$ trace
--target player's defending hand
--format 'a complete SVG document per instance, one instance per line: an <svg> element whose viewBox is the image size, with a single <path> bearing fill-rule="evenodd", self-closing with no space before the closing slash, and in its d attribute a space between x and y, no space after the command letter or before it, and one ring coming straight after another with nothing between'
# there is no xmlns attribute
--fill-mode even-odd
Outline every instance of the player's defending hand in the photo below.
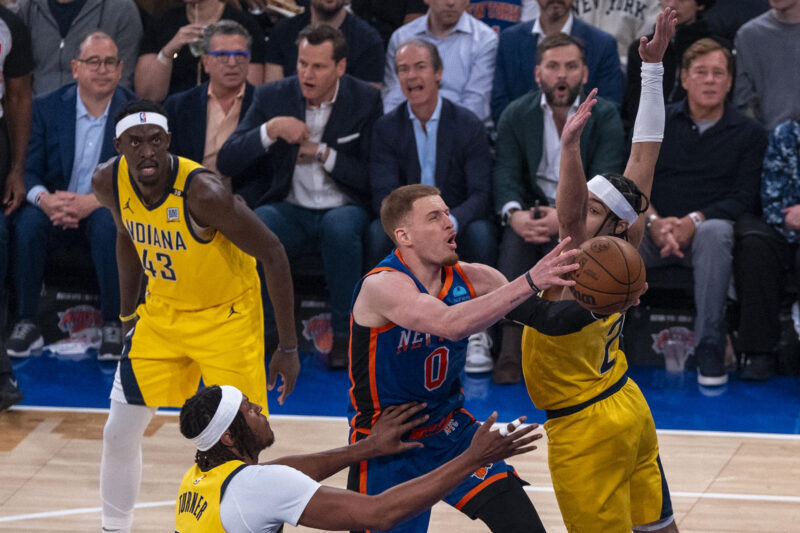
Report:
<svg viewBox="0 0 800 533"><path fill-rule="evenodd" d="M592 90L573 115L568 118L563 128L561 140L563 150L580 147L580 138L584 128L591 114L591 110L597 102L596 96L599 89L596 88Z"/></svg>
<svg viewBox="0 0 800 533"><path fill-rule="evenodd" d="M574 261L575 257L578 253L577 249L565 250L571 241L571 237L565 237L557 246L541 259L531 268L529 272L534 284L541 290L545 290L553 286L571 286L575 284L575 280L565 279L563 276L567 273L578 269L579 265Z"/></svg>
<svg viewBox="0 0 800 533"><path fill-rule="evenodd" d="M674 33L677 22L677 10L667 7L658 15L653 38L649 42L646 36L640 37L639 52L642 62L653 63L661 62L667 47Z"/></svg>
<svg viewBox="0 0 800 533"><path fill-rule="evenodd" d="M477 467L502 460L534 450L538 447L530 444L543 437L541 433L531 434L539 425L534 423L518 430L513 422L505 427L506 432L490 430L497 419L497 412L493 412L491 416L486 420L476 432L469 447L465 452ZM526 417L522 416L518 419L520 423L525 421Z"/></svg>
<svg viewBox="0 0 800 533"><path fill-rule="evenodd" d="M383 410L378 419L371 429L370 436L365 440L373 445L375 451L374 456L388 455L400 453L417 448L422 448L423 444L418 441L403 441L402 437L411 430L428 420L428 415L414 417L426 407L426 403L410 402L403 404L390 406Z"/></svg>
<svg viewBox="0 0 800 533"><path fill-rule="evenodd" d="M278 374L282 377L283 383L278 387L278 391L281 393L278 399L279 404L283 404L286 398L290 395L294 388L300 369L300 364L297 350L290 352L276 350L272 355L268 370L268 391L274 388Z"/></svg>

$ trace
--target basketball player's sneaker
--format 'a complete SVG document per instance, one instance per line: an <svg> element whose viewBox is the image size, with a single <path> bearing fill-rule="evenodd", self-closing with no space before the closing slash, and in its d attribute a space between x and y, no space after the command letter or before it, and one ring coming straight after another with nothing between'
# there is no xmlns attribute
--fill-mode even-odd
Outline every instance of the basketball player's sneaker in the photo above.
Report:
<svg viewBox="0 0 800 533"><path fill-rule="evenodd" d="M30 320L22 320L15 325L7 342L7 352L10 357L26 357L30 355L32 351L42 347L44 345L44 341L40 331L36 324Z"/></svg>
<svg viewBox="0 0 800 533"><path fill-rule="evenodd" d="M120 324L113 322L105 322L101 330L102 338L101 345L98 351L98 361L112 361L119 360L121 356L123 346L122 331Z"/></svg>
<svg viewBox="0 0 800 533"><path fill-rule="evenodd" d="M491 350L493 342L487 331L484 331L470 336L468 340L465 368L466 373L482 373L491 371L494 364L491 355Z"/></svg>

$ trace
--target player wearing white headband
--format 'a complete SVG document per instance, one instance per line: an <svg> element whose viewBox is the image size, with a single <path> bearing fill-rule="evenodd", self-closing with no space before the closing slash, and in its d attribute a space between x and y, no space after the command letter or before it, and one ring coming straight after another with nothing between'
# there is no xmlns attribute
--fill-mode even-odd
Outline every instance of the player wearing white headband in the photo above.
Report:
<svg viewBox="0 0 800 533"><path fill-rule="evenodd" d="M144 431L157 406L179 406L196 392L201 377L206 384L226 384L238 386L256 403L266 410L267 402L262 304L256 259L263 264L266 282L277 313L280 349L272 358L269 369L270 389L280 373L283 378L279 403L292 391L299 369L293 311L293 290L287 257L278 239L230 189L230 184L193 161L169 154L170 135L166 115L158 104L142 100L126 106L117 117L115 146L120 155L98 168L92 183L98 200L111 211L117 228L116 253L120 284L120 314L126 341L111 393L111 408L105 428L101 476L104 531L130 531L141 474L141 439ZM148 278L144 304L138 306L143 274Z"/></svg>
<svg viewBox="0 0 800 533"><path fill-rule="evenodd" d="M544 300L529 300L522 343L524 375L528 392L537 408L545 410L548 419L545 425L549 440L548 461L558 503L568 531L647 531L676 532L669 492L660 462L655 427L646 402L636 384L627 377L627 362L619 344L624 315L597 316L580 306L569 291L556 287L544 293ZM661 60L676 26L675 10L667 8L659 15L652 41L642 38L638 49L642 59L642 95L634 129L632 150L623 176L615 175L596 176L587 182L581 161L580 136L595 103L596 88L568 120L562 130L562 151L556 201L560 238L571 237L568 248L580 246L586 239L599 235L611 235L629 240L635 247L641 242L644 224L639 215L646 210L664 127Z"/></svg>
<svg viewBox="0 0 800 533"><path fill-rule="evenodd" d="M502 427L500 431L489 431L497 416L493 414L476 433L469 447L461 454L433 471L374 496L320 485L320 481L350 465L378 456L405 452L423 445L417 441L403 441L400 437L427 420L427 416L415 418L426 404L410 403L388 407L382 413L368 437L348 446L313 454L285 457L258 465L259 453L274 442L274 435L259 405L255 404L233 386L213 387L204 389L185 402L180 414L180 431L197 446L196 463L186 472L179 489L176 504L175 533L186 533L191 531L276 532L284 523L328 530L386 530L430 507L469 475L484 466L535 449L531 444L542 435L530 433L536 424L517 430L524 417Z"/></svg>

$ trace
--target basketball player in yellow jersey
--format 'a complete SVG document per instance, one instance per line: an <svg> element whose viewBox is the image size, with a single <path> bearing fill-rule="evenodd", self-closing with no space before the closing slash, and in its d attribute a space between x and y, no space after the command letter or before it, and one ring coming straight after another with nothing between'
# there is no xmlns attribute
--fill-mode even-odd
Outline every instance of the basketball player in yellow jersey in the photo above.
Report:
<svg viewBox="0 0 800 533"><path fill-rule="evenodd" d="M676 531L668 488L659 459L656 432L649 408L637 385L626 376L627 362L619 344L624 315L597 316L579 306L569 290L553 286L527 315L522 347L524 375L528 391L536 407L547 411L546 431L549 443L549 465L559 506L568 532ZM595 176L587 183L580 156L580 136L595 103L596 88L565 123L561 135L562 149L556 201L560 238L572 237L566 248L578 247L588 238L599 235L612 235L626 239L638 247L643 235L643 221L639 215L646 210L664 127L661 59L676 25L675 11L668 7L659 15L653 40L641 39L639 50L642 60L642 97L633 133L633 145L624 175Z"/></svg>
<svg viewBox="0 0 800 533"><path fill-rule="evenodd" d="M121 297L121 320L127 337L112 389L110 414L105 427L101 477L104 531L130 531L141 474L141 437L157 406L180 406L197 391L201 376L205 385L232 385L243 391L266 411L267 378L264 367L264 341L262 307L255 259L262 262L269 293L273 301L279 333L279 347L271 360L269 388L273 387L278 373L284 378L279 403L292 391L299 369L293 311L293 290L287 257L279 241L222 179L194 162L168 154L170 136L164 111L156 104L144 100L130 104L117 116L115 146L120 155L97 169L92 183L99 201L112 212L118 229L116 248ZM145 302L137 308L143 272L148 278Z"/></svg>

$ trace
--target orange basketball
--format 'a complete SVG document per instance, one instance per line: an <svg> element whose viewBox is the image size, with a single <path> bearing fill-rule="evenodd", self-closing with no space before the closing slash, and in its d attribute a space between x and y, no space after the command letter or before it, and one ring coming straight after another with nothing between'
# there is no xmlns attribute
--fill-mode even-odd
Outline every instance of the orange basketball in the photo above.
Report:
<svg viewBox="0 0 800 533"><path fill-rule="evenodd" d="M597 314L608 315L624 310L635 302L645 289L646 273L645 266L637 250L625 240L610 236L599 236L587 240L578 248L579 252L575 259L580 268L570 273L570 278L577 282L570 288L575 299L585 308Z"/></svg>

